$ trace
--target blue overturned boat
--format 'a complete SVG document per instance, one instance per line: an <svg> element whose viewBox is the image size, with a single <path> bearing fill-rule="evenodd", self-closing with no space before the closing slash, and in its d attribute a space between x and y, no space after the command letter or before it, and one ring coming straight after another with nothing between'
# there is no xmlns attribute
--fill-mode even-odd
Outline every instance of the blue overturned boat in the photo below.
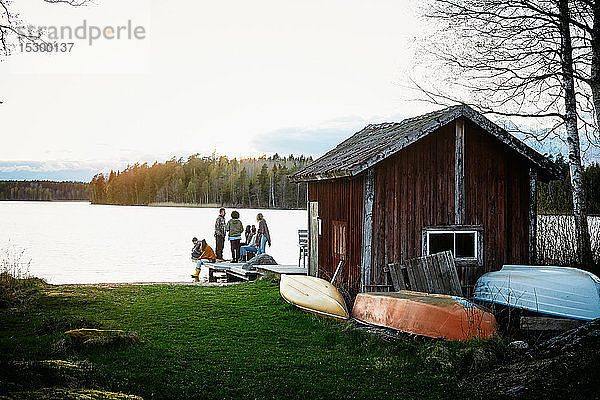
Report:
<svg viewBox="0 0 600 400"><path fill-rule="evenodd" d="M592 273L579 269L566 267L546 266L504 265L501 270L487 273L480 277L475 285L473 299L551 315L582 320L592 320L600 317L600 279Z"/></svg>

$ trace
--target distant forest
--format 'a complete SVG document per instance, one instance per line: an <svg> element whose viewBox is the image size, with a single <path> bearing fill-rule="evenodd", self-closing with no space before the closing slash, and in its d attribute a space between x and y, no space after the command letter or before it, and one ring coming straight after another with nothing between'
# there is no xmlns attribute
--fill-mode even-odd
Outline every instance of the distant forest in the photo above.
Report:
<svg viewBox="0 0 600 400"><path fill-rule="evenodd" d="M0 200L28 200L40 201L65 200L88 200L87 183L79 182L63 182L41 181L0 181Z"/></svg>
<svg viewBox="0 0 600 400"><path fill-rule="evenodd" d="M561 180L552 181L548 184L541 183L537 185L538 189L538 214L573 214L573 207L569 167L567 161L560 153L554 160L561 170L563 175ZM586 167L583 173L583 181L586 198L587 214L592 215L600 215L600 164L596 163L592 163Z"/></svg>
<svg viewBox="0 0 600 400"><path fill-rule="evenodd" d="M280 157L277 153L270 157L263 156L258 158L231 159L224 156L201 156L197 154L186 159L172 159L163 163L145 164L136 164L121 171L95 175L89 185L89 197L91 202L97 204L143 205L168 202L207 205L222 205L252 208L306 208L306 183L297 184L289 181L288 175L313 161L311 157L297 156Z"/></svg>
<svg viewBox="0 0 600 400"><path fill-rule="evenodd" d="M145 205L152 203L186 203L215 206L258 208L306 208L306 184L291 183L286 176L313 161L311 157L297 156L280 157L276 154L271 157L248 158L239 160L215 155L204 157L195 154L187 159L172 159L163 163L137 164L120 171L96 175L89 184L81 182L23 181L0 181L0 200L88 200L96 204ZM562 155L552 158L564 173L560 180L538 184L538 214L572 214L573 207L568 163ZM600 215L600 164L594 163L585 168L583 176L588 215Z"/></svg>

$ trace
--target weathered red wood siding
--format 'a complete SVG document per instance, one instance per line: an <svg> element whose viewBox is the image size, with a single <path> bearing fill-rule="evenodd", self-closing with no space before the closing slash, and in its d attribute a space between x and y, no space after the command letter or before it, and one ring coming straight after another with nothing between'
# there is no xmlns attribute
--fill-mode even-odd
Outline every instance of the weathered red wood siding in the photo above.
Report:
<svg viewBox="0 0 600 400"><path fill-rule="evenodd" d="M484 264L481 269L465 271L466 280L473 284L480 275L486 272L499 269L506 263L528 263L529 195L529 165L523 157L468 120L465 127L465 161L466 223L484 226Z"/></svg>
<svg viewBox="0 0 600 400"><path fill-rule="evenodd" d="M361 271L360 273L362 237L363 200L363 177L352 179L342 179L314 182L309 183L308 195L309 201L317 201L319 205L319 217L322 221L322 233L319 237L319 248L318 265L319 277L330 280L334 274L336 266L334 261L332 248L333 244L333 221L342 221L347 223L347 234L346 238L347 258L346 265L340 276L341 281L346 283L350 295L355 296L359 290Z"/></svg>
<svg viewBox="0 0 600 400"><path fill-rule="evenodd" d="M455 173L454 167L455 145L455 123L453 122L413 144L375 166L375 188L373 218L372 261L372 284L387 284L383 268L388 263L399 262L422 255L422 228L426 226L451 225L455 223L454 209ZM482 267L459 267L459 274L465 286L472 286L478 277L486 272L499 269L506 263L526 263L528 258L529 165L521 156L468 120L465 125L465 225L483 225L484 256Z"/></svg>
<svg viewBox="0 0 600 400"><path fill-rule="evenodd" d="M372 260L372 284L386 284L386 278L382 268L389 263L403 262L407 259L420 256L422 252L422 226L453 224L454 220L454 146L455 139L454 122L411 145L375 166L375 187L373 217Z"/></svg>

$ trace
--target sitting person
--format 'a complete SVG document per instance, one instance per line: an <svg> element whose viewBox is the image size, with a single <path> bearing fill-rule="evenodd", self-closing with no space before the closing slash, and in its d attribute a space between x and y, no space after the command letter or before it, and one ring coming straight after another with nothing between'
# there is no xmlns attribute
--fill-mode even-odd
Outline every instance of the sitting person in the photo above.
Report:
<svg viewBox="0 0 600 400"><path fill-rule="evenodd" d="M194 247L192 253L192 258L198 261L197 262L196 273L191 276L194 278L198 278L202 266L204 262L215 262L216 258L216 255L211 247L207 243L204 238L199 244L197 238L193 238Z"/></svg>
<svg viewBox="0 0 600 400"><path fill-rule="evenodd" d="M196 237L193 237L192 242L194 246L192 250L191 256L193 260L200 258L202 251L201 244Z"/></svg>
<svg viewBox="0 0 600 400"><path fill-rule="evenodd" d="M252 236L251 227L252 226L248 225L246 227L242 238L244 241L239 244L241 245L248 245L250 242Z"/></svg>
<svg viewBox="0 0 600 400"><path fill-rule="evenodd" d="M248 256L247 258L248 253L253 253L254 255L257 251L258 245L258 237L255 226L252 226L251 231L251 237L249 240L247 245L243 246L241 246L240 251L241 257L246 261L248 261Z"/></svg>

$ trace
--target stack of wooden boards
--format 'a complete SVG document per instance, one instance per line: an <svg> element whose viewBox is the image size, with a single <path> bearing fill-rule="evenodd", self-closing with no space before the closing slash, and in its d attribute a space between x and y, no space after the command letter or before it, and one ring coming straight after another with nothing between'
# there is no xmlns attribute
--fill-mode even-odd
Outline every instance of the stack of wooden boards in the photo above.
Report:
<svg viewBox="0 0 600 400"><path fill-rule="evenodd" d="M462 296L462 291L460 282L452 253L448 251L436 254L407 260L405 264L388 264L387 269L391 279L394 291L407 290L429 293L453 295L454 296Z"/></svg>

